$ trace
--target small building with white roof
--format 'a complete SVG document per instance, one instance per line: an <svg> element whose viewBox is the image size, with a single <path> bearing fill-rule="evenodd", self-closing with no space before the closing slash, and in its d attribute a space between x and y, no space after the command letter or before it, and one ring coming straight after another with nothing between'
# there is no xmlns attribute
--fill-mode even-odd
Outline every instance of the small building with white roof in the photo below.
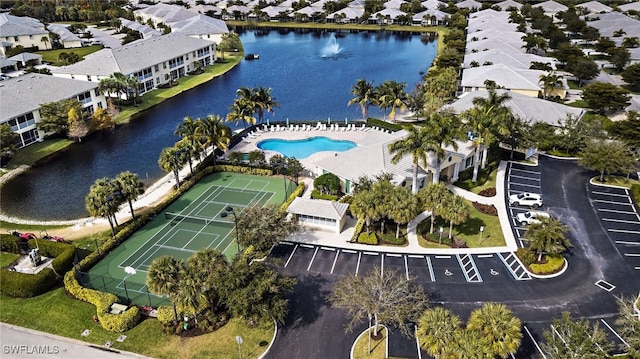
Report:
<svg viewBox="0 0 640 359"><path fill-rule="evenodd" d="M28 17L20 17L11 15L7 13L0 13L0 41L11 44L11 47L22 46L26 48L32 47L36 47L41 50L50 49L50 35L43 24L36 19Z"/></svg>
<svg viewBox="0 0 640 359"><path fill-rule="evenodd" d="M287 209L288 213L292 214L296 221L302 225L321 229L325 229L340 233L346 221L346 216L349 204L334 201L296 197Z"/></svg>
<svg viewBox="0 0 640 359"><path fill-rule="evenodd" d="M82 39L75 34L70 31L66 26L58 24L51 24L46 28L51 32L57 34L59 38L57 41L65 48L77 48L83 46Z"/></svg>

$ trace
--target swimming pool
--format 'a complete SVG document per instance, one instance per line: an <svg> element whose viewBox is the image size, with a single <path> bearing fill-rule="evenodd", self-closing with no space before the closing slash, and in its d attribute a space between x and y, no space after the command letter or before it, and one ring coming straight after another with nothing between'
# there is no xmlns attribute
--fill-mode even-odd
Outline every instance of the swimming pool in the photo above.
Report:
<svg viewBox="0 0 640 359"><path fill-rule="evenodd" d="M294 157L297 159L303 159L308 157L315 153L324 151L343 152L351 149L357 146L355 142L344 140L336 140L325 137L315 137L311 138L299 140L268 139L258 142L257 147L264 150L268 150L278 152L287 157Z"/></svg>

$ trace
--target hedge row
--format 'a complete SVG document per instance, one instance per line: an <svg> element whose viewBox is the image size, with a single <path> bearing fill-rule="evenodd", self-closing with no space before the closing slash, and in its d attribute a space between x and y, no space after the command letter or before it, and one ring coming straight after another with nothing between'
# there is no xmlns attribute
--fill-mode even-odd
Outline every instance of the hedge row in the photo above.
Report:
<svg viewBox="0 0 640 359"><path fill-rule="evenodd" d="M313 190L311 194L311 198L314 199L319 199L323 200L336 201L338 200L338 196L330 194L324 194L317 190Z"/></svg>
<svg viewBox="0 0 640 359"><path fill-rule="evenodd" d="M148 213L129 222L113 237L103 243L93 252L80 261L77 266L67 273L64 278L65 290L78 299L95 305L99 321L103 328L115 332L124 332L134 327L140 319L140 311L135 305L119 315L113 315L109 313L110 306L118 301L118 297L113 294L82 287L76 277L76 269L86 271L102 259L112 250L122 243L170 204L181 196L196 183L209 174L223 171L259 175L273 175L271 170L225 165L216 165L206 167L191 177L183 181L179 189L169 194L165 200Z"/></svg>
<svg viewBox="0 0 640 359"><path fill-rule="evenodd" d="M366 126L369 127L376 127L380 128L394 132L402 130L403 128L401 125L392 123L377 119L369 118L366 121Z"/></svg>
<svg viewBox="0 0 640 359"><path fill-rule="evenodd" d="M20 245L21 239L15 236L8 234L0 234L0 251L8 252L13 253L20 253Z"/></svg>
<svg viewBox="0 0 640 359"><path fill-rule="evenodd" d="M539 275L551 274L555 273L559 271L564 267L565 263L565 258L561 255L546 255L547 262L543 264L539 264L533 263L529 266L532 272Z"/></svg>
<svg viewBox="0 0 640 359"><path fill-rule="evenodd" d="M353 235L351 239L351 242L358 242L358 240L359 236L362 231L365 224L365 220L363 218L359 218L355 226Z"/></svg>
<svg viewBox="0 0 640 359"><path fill-rule="evenodd" d="M30 274L4 270L0 271L0 290L2 293L11 297L27 298L36 296L44 293L50 289L55 285L57 277L53 270L50 268L45 268L36 274Z"/></svg>
<svg viewBox="0 0 640 359"><path fill-rule="evenodd" d="M96 306L97 316L101 326L107 330L118 333L124 332L134 327L140 321L140 312L138 307L132 306L120 314L115 315L109 313L111 305L118 301L118 297L113 294L82 287L77 280L75 276L75 271L69 271L65 276L64 281L65 289L77 299L90 303Z"/></svg>
<svg viewBox="0 0 640 359"><path fill-rule="evenodd" d="M631 194L634 199L636 206L640 206L640 184L632 184L630 190Z"/></svg>
<svg viewBox="0 0 640 359"><path fill-rule="evenodd" d="M300 182L297 187L291 194L288 199L284 202L280 208L282 212L286 211L289 206L293 201L296 197L301 197L304 193L306 186L304 182Z"/></svg>

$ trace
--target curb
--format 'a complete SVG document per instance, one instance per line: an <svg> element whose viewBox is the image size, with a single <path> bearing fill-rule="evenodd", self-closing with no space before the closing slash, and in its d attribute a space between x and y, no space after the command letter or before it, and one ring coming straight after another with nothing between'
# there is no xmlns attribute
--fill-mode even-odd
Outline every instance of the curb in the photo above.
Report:
<svg viewBox="0 0 640 359"><path fill-rule="evenodd" d="M269 345L263 353L257 358L259 359L263 359L269 352L275 341L277 334L278 330L278 326L276 321L274 321L274 332L273 336Z"/></svg>
<svg viewBox="0 0 640 359"><path fill-rule="evenodd" d="M372 327L369 327L360 334L358 336L354 342L351 348L350 355L350 359L354 359L354 353L356 344L360 339L363 335L367 334L371 328ZM388 328L384 325L383 324L379 324L378 326L383 328L386 330L387 334L385 337L385 346L386 344L385 353L385 358L389 357L388 353L389 349L388 340L389 342L389 332Z"/></svg>
<svg viewBox="0 0 640 359"><path fill-rule="evenodd" d="M568 263L567 259L563 257L564 261L564 265L563 268L559 271L555 273L547 275L542 275L534 274L527 269L527 268L523 266L523 267L529 274L531 276L537 279L549 279L561 276L566 271L568 267Z"/></svg>

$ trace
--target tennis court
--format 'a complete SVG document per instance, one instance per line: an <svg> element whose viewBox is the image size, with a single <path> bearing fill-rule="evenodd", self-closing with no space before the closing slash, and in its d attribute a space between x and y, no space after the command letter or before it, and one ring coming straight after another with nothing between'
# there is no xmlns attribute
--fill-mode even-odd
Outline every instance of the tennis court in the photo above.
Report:
<svg viewBox="0 0 640 359"><path fill-rule="evenodd" d="M237 252L237 245L234 235L234 219L232 214L222 217L227 207L231 207L238 216L248 206L263 206L269 203L281 204L286 198L286 192L291 192L294 188L294 184L279 178L265 177L223 172L207 176L148 223L93 267L89 272L81 274L81 280L84 286L113 293L124 299L128 298L135 304L157 306L160 302L169 303L147 292L145 282L148 269L154 259L166 255L186 260L199 250L207 248L218 250L231 259ZM128 274L124 271L128 266L136 270L135 274Z"/></svg>

